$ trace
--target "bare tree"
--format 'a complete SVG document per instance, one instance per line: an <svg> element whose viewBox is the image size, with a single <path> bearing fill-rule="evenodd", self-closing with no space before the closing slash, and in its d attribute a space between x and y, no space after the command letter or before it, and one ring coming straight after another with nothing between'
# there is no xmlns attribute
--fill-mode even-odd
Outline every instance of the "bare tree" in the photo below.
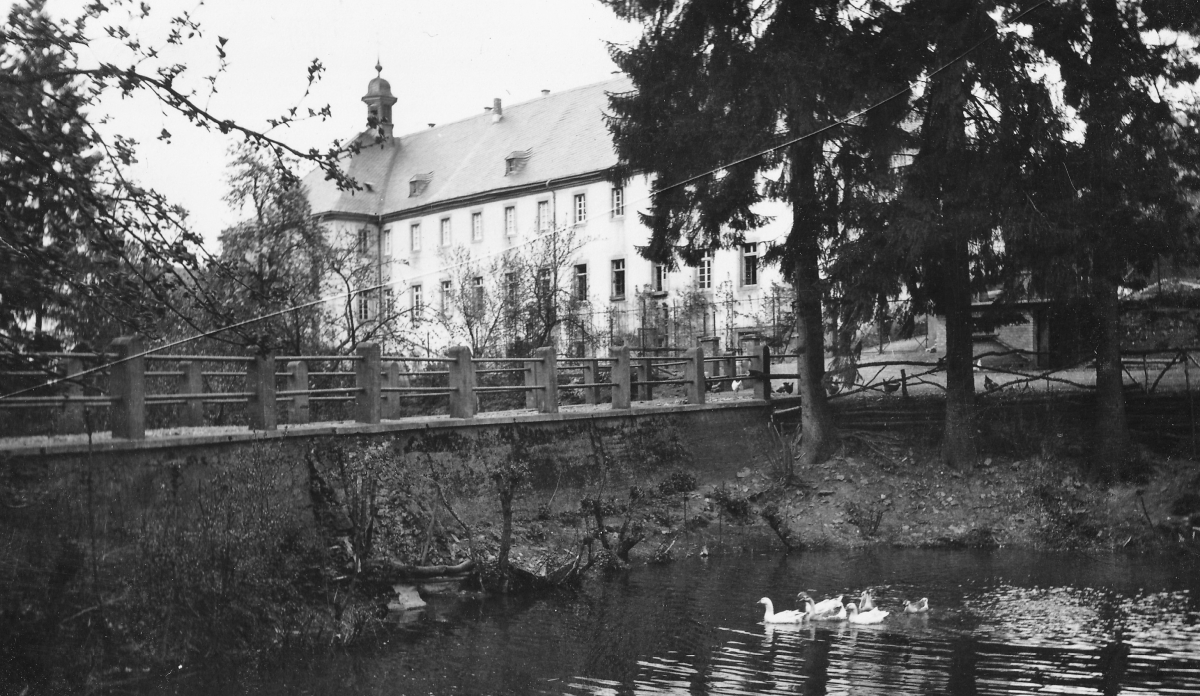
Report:
<svg viewBox="0 0 1200 696"><path fill-rule="evenodd" d="M529 355L537 347L553 345L566 339L577 345L595 345L597 330L589 295L588 276L576 267L579 253L586 241L573 226L560 226L523 245L493 255L475 256L468 247L457 246L443 253L443 264L450 272L436 311L436 320L452 340L467 343L475 355L494 354Z"/></svg>

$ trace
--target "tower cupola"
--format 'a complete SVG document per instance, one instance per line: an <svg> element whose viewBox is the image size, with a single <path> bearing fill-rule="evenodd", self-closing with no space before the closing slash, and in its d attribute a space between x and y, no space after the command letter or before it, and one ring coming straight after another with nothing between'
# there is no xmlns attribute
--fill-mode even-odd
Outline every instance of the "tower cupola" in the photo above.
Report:
<svg viewBox="0 0 1200 696"><path fill-rule="evenodd" d="M378 75L369 82L366 95L362 97L362 101L367 104L368 112L368 124L374 123L379 133L386 138L392 138L392 106L397 102L397 98L392 95L389 82L381 77L382 68L378 60L375 68Z"/></svg>

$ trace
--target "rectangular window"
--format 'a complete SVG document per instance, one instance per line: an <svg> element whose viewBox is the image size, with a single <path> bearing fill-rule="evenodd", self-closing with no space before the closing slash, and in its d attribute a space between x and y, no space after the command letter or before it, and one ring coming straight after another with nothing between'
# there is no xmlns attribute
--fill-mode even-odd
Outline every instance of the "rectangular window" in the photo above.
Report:
<svg viewBox="0 0 1200 696"><path fill-rule="evenodd" d="M369 253L369 232L366 228L358 229L356 247L358 255L365 256Z"/></svg>
<svg viewBox="0 0 1200 696"><path fill-rule="evenodd" d="M588 298L588 270L586 264L576 264L575 270L574 298L578 301L585 302Z"/></svg>
<svg viewBox="0 0 1200 696"><path fill-rule="evenodd" d="M440 312L444 315L450 311L451 305L452 281L448 280L443 280L440 284L440 293L439 302Z"/></svg>
<svg viewBox="0 0 1200 696"><path fill-rule="evenodd" d="M421 247L421 227L419 223L415 223L410 226L411 250L414 251L420 251Z"/></svg>
<svg viewBox="0 0 1200 696"><path fill-rule="evenodd" d="M504 223L505 235L508 237L514 237L517 233L515 210L515 206L508 206L504 208Z"/></svg>
<svg viewBox="0 0 1200 696"><path fill-rule="evenodd" d="M507 303L511 306L515 306L517 302L519 287L517 274L513 272L506 272L504 276L504 280Z"/></svg>
<svg viewBox="0 0 1200 696"><path fill-rule="evenodd" d="M484 305L484 280L482 276L475 276L472 281L472 287L473 295L472 299L474 312L478 315L483 311Z"/></svg>
<svg viewBox="0 0 1200 696"><path fill-rule="evenodd" d="M577 225L585 223L587 219L587 213L586 194L580 193L573 196L574 223Z"/></svg>
<svg viewBox="0 0 1200 696"><path fill-rule="evenodd" d="M546 232L551 228L551 218L550 205L549 201L539 201L537 205L537 228L540 234Z"/></svg>
<svg viewBox="0 0 1200 696"><path fill-rule="evenodd" d="M615 186L611 189L611 217L622 217L624 214L624 194L623 187Z"/></svg>
<svg viewBox="0 0 1200 696"><path fill-rule="evenodd" d="M370 300L369 293L365 291L359 293L358 298L358 317L359 321L366 321L370 319Z"/></svg>
<svg viewBox="0 0 1200 696"><path fill-rule="evenodd" d="M712 289L712 273L713 253L707 250L701 258L698 270L698 288L704 290Z"/></svg>
<svg viewBox="0 0 1200 696"><path fill-rule="evenodd" d="M654 263L652 271L652 291L656 293L661 293L666 292L667 288L666 277L667 279L667 270L665 265L660 263Z"/></svg>
<svg viewBox="0 0 1200 696"><path fill-rule="evenodd" d="M450 217L440 219L440 245L443 247L448 247L451 243L451 226Z"/></svg>
<svg viewBox="0 0 1200 696"><path fill-rule="evenodd" d="M545 302L549 299L551 292L551 274L549 268L539 268L537 274L537 282L536 293L540 301Z"/></svg>
<svg viewBox="0 0 1200 696"><path fill-rule="evenodd" d="M382 245L382 254L386 257L390 257L392 253L391 242L391 228L386 228L383 230Z"/></svg>
<svg viewBox="0 0 1200 696"><path fill-rule="evenodd" d="M742 286L755 286L758 282L758 252L756 243L748 243L742 245L743 268L742 281Z"/></svg>
<svg viewBox="0 0 1200 696"><path fill-rule="evenodd" d="M422 287L419 283L411 287L411 313L412 323L415 327L420 324L421 319L424 309Z"/></svg>
<svg viewBox="0 0 1200 696"><path fill-rule="evenodd" d="M616 259L611 262L611 298L614 300L623 300L625 297L625 263L624 259Z"/></svg>
<svg viewBox="0 0 1200 696"><path fill-rule="evenodd" d="M380 313L382 313L390 316L394 311L394 292L392 287L386 287L384 290L384 305Z"/></svg>
<svg viewBox="0 0 1200 696"><path fill-rule="evenodd" d="M471 215L472 239L473 241L478 242L483 240L483 217L481 212L476 212Z"/></svg>

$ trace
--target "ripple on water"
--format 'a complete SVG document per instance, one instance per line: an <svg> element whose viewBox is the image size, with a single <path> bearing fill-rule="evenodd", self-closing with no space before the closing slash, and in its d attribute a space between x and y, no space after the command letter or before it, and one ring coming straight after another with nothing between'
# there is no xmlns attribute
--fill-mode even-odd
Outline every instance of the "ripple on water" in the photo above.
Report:
<svg viewBox="0 0 1200 696"><path fill-rule="evenodd" d="M468 603L438 599L431 603L428 620L409 629L393 643L307 665L301 669L229 685L217 675L170 685L171 694L282 694L299 685L313 696L369 696L400 693L560 694L606 696L637 694L709 695L818 694L876 695L933 694L1200 694L1200 573L1178 559L1102 558L1011 552L985 553L897 552L807 554L790 558L738 556L680 561L598 579L574 594ZM799 589L824 597L841 593L852 596L870 586L882 607L894 612L882 625L856 626L840 623L794 626L763 626L759 597L776 597L778 609L793 608ZM928 595L934 608L927 617L898 614L901 600Z"/></svg>

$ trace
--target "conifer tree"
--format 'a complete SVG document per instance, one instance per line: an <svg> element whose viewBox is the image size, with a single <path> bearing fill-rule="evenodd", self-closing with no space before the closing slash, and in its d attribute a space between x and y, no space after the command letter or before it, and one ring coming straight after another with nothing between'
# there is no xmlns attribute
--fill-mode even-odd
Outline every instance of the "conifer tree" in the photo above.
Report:
<svg viewBox="0 0 1200 696"><path fill-rule="evenodd" d="M917 142L911 164L903 168L902 189L893 208L886 250L899 258L907 289L915 302L945 317L947 402L942 458L951 466L970 466L975 458L973 334L972 295L1001 280L1007 268L1000 239L1007 228L1024 225L1030 212L1026 193L1060 134L1053 127L1054 111L1047 87L1037 76L1038 61L1019 31L1001 30L1005 3L994 0L910 0L901 11L913 35L924 37L926 76L914 100Z"/></svg>
<svg viewBox="0 0 1200 696"><path fill-rule="evenodd" d="M753 207L768 197L786 202L791 209L791 229L785 241L767 255L782 264L784 275L796 288L796 332L801 350L798 386L803 401L801 463L826 459L837 439L822 382L824 367L822 249L830 236L839 234L839 172L831 152L843 144L844 132L819 128L838 121L896 87L895 78L906 62L884 53L897 50L878 38L892 12L886 3L785 0L773 3L648 0L633 2L608 2L621 15L642 21L645 31L637 46L614 50L614 60L633 80L635 91L610 98L614 115L610 125L620 159L619 178L639 172L652 173L657 191L645 221L654 233L644 255L653 261L695 263L706 250L742 244L746 233L766 223ZM865 120L883 119L883 125L863 124L862 133L884 134L889 116L894 124L903 111L880 109Z"/></svg>
<svg viewBox="0 0 1200 696"><path fill-rule="evenodd" d="M1194 102L1185 101L1200 74L1194 49L1200 29L1200 4L1171 0L1059 0L1030 14L1034 41L1059 67L1070 124L1082 137L1065 143L1061 160L1042 181L1037 202L1045 223L1037 240L1027 240L1026 259L1054 259L1054 267L1032 263L1047 290L1055 296L1090 296L1096 323L1096 359L1097 411L1093 462L1098 476L1112 477L1128 473L1131 460L1122 381L1119 304L1119 288L1143 285L1155 264L1168 254L1178 257L1196 248L1195 197L1200 188L1200 140Z"/></svg>

